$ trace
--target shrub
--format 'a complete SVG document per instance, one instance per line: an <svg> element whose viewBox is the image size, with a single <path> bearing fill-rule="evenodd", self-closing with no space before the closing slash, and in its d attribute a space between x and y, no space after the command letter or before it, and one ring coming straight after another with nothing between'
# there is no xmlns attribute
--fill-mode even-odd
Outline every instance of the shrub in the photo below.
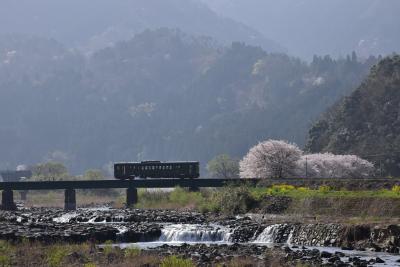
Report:
<svg viewBox="0 0 400 267"><path fill-rule="evenodd" d="M295 187L291 185L287 185L283 184L284 185L274 185L267 189L267 194L270 195L277 195L285 194L292 191L296 189Z"/></svg>
<svg viewBox="0 0 400 267"><path fill-rule="evenodd" d="M56 245L57 246L52 246L47 253L47 262L50 267L56 267L61 266L62 263L64 259L68 253L68 249L64 246L60 246Z"/></svg>
<svg viewBox="0 0 400 267"><path fill-rule="evenodd" d="M178 205L184 206L189 204L192 203L196 204L201 202L202 201L202 197L200 192L189 192L189 191L185 189L180 187L176 187L170 194L169 197L169 201L173 203L180 204Z"/></svg>
<svg viewBox="0 0 400 267"><path fill-rule="evenodd" d="M214 194L212 202L215 202L215 206L218 207L218 211L222 212L222 213L231 215L236 214L244 213L248 211L251 207L254 202L254 198L252 196L249 187L245 186L236 187L232 186L228 186L223 188L219 191Z"/></svg>
<svg viewBox="0 0 400 267"><path fill-rule="evenodd" d="M297 190L301 192L307 193L310 192L310 188L306 187L298 187Z"/></svg>
<svg viewBox="0 0 400 267"><path fill-rule="evenodd" d="M331 191L332 190L331 187L323 185L324 186L319 186L318 191L324 194L325 194Z"/></svg>
<svg viewBox="0 0 400 267"><path fill-rule="evenodd" d="M7 241L1 240L0 241L0 266L11 266L12 262L11 261L11 257L13 253L14 255L15 250L13 246L10 245Z"/></svg>
<svg viewBox="0 0 400 267"><path fill-rule="evenodd" d="M396 185L392 187L392 192L397 193L395 194L400 194L400 186L398 185Z"/></svg>
<svg viewBox="0 0 400 267"><path fill-rule="evenodd" d="M162 260L160 267L193 267L195 266L191 260L189 259L183 259L176 256L169 256Z"/></svg>
<svg viewBox="0 0 400 267"><path fill-rule="evenodd" d="M134 258L140 255L141 253L141 252L140 248L133 246L134 247L129 247L124 250L124 254L125 258L130 258L128 259Z"/></svg>
<svg viewBox="0 0 400 267"><path fill-rule="evenodd" d="M104 245L103 250L105 255L107 255L111 254L113 250L113 245L112 247L113 242L111 240L107 240Z"/></svg>

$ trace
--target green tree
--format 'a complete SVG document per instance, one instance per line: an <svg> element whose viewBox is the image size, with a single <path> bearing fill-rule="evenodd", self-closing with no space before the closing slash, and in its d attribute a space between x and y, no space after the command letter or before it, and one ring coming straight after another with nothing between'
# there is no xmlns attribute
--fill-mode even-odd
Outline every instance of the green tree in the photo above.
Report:
<svg viewBox="0 0 400 267"><path fill-rule="evenodd" d="M69 178L68 170L67 169L62 163L56 162L45 162L47 163L42 163L38 164L33 167L33 175L32 179L35 180L51 181L60 180L65 180Z"/></svg>
<svg viewBox="0 0 400 267"><path fill-rule="evenodd" d="M94 169L89 169L91 170L87 170L84 175L84 180L101 180L105 179L105 177L104 173L100 170Z"/></svg>
<svg viewBox="0 0 400 267"><path fill-rule="evenodd" d="M238 160L232 159L229 155L225 154L222 154L217 156L210 161L209 161L207 165L207 169L209 173L212 177L221 178L238 178L239 176L239 164Z"/></svg>

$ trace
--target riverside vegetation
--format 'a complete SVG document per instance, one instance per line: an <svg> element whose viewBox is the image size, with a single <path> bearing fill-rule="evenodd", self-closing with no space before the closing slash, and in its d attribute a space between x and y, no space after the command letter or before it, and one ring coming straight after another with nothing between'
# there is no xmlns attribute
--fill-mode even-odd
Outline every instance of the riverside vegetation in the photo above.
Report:
<svg viewBox="0 0 400 267"><path fill-rule="evenodd" d="M136 247L130 247L122 249L117 246L112 246L112 242L106 242L104 246L98 247L91 243L72 244L62 243L47 245L43 243L23 241L22 243L14 244L10 242L0 240L0 266L45 266L49 267L78 266L88 267L105 266L109 266L126 267L130 266L165 267L192 267L196 266L200 263L190 258L185 258L186 254L179 253L179 247L163 248L168 250L164 253L157 250L142 250ZM239 245L224 246L224 250L228 251L232 250L238 253L237 249L245 250L237 257L230 256L219 259L215 266L237 267L242 266L262 266L280 266L317 266L312 264L308 265L292 263L296 260L292 258L285 259L285 253L275 249L269 249L258 247L254 247L262 260L247 254L251 251ZM208 247L203 245L194 246L194 251L209 250L215 250L216 247ZM176 255L168 255L171 249ZM211 266L203 263L201 266Z"/></svg>
<svg viewBox="0 0 400 267"><path fill-rule="evenodd" d="M176 256L162 257L143 251L138 248L134 247L127 248L123 250L118 247L113 247L110 242L106 242L105 246L101 248L97 248L94 244L89 243L75 244L71 244L63 243L48 245L38 242L30 242L25 240L21 243L15 244L6 241L0 240L0 266L47 266L51 267L66 266L82 266L86 267L105 266L154 266L169 267L180 266L189 267L194 265L190 260L181 258Z"/></svg>
<svg viewBox="0 0 400 267"><path fill-rule="evenodd" d="M352 190L325 185L314 187L307 187L282 184L267 187L263 186L229 186L219 189L202 189L196 192L192 192L184 188L177 187L170 191L140 189L138 193L139 200L135 207L145 209L174 209L199 211L205 213L209 212L228 215L240 214L248 212L319 215L352 216L372 217L377 216L389 217L394 216L400 216L400 185L395 185L390 189L368 190ZM125 196L125 190L115 190L110 194L99 193L94 190L89 191L77 190L77 196L78 206L84 207L95 203L100 204L108 204L119 209L124 206ZM46 193L36 192L29 193L25 206L44 206L49 207L49 202L51 207L63 207L63 191L54 191Z"/></svg>

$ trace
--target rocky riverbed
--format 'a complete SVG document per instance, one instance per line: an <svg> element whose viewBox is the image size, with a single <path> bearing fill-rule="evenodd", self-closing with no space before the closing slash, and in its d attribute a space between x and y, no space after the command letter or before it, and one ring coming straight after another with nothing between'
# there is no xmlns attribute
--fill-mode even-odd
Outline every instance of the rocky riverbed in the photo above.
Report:
<svg viewBox="0 0 400 267"><path fill-rule="evenodd" d="M165 245L152 249L150 249L163 256L174 255L178 255L185 258L189 258L199 266L209 266L217 264L225 264L231 261L236 261L239 267L242 259L242 265L251 263L251 266L301 266L301 264L309 266L339 266L343 267L350 266L400 266L400 256L398 259L388 257L384 259L376 256L367 257L355 254L347 254L342 251L328 251L315 248L311 248L294 246L290 247L286 245L275 245L267 247L259 244L236 244L230 245L223 244L221 245L207 245L203 244L174 246Z"/></svg>
<svg viewBox="0 0 400 267"><path fill-rule="evenodd" d="M22 208L14 212L0 211L0 239L19 241L25 239L47 243L60 242L67 242L78 243L87 241L101 243L110 240L115 243L132 243L151 244L148 242L160 242L156 249L162 255L180 255L191 259L199 265L230 261L232 258L248 256L253 258L253 262L262 267L266 260L270 261L276 256L281 260L292 262L304 262L316 266L351 266L369 266L373 264L381 264L379 257L372 256L365 258L354 255L353 251L364 251L393 253L393 257L400 257L400 225L356 225L290 222L282 223L283 218L279 218L279 223L271 221L271 217L256 217L251 216L231 217L219 217L211 214L207 215L189 211L155 210L80 209L67 213L60 209L46 209L40 208L26 209ZM350 254L337 254L344 252L333 251L325 251L314 247L341 248ZM189 242L191 245L181 245ZM392 263L398 260L393 258ZM179 242L181 246L174 244Z"/></svg>

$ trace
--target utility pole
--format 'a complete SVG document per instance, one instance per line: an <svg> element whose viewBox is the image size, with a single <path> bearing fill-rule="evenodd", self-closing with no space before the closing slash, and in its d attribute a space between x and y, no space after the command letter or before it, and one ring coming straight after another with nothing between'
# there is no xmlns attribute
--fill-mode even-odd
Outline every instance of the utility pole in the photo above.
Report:
<svg viewBox="0 0 400 267"><path fill-rule="evenodd" d="M308 178L308 160L306 156L305 161L306 159L305 168L305 177Z"/></svg>

